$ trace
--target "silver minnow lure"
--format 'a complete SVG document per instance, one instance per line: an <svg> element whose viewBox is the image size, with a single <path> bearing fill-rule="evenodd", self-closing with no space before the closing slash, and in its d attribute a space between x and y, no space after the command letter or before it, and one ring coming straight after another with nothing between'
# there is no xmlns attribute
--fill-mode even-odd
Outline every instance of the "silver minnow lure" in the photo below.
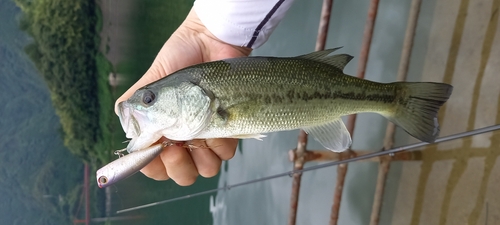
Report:
<svg viewBox="0 0 500 225"><path fill-rule="evenodd" d="M131 153L119 158L103 167L96 172L97 183L100 188L104 188L113 184L134 174L152 161L156 157L160 154L164 146L168 145L168 143L163 143L161 144L157 144L147 148L137 151Z"/></svg>

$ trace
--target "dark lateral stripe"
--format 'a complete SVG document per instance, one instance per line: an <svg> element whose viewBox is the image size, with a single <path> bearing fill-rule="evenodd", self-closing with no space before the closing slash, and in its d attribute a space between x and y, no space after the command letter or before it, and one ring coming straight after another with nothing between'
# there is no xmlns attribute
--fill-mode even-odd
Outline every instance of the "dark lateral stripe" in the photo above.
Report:
<svg viewBox="0 0 500 225"><path fill-rule="evenodd" d="M371 101L383 103L395 103L396 99L396 96L389 94L358 94L351 92L346 93L339 91L330 92L326 93L314 92L310 93L291 90L284 94L280 94L276 93L272 94L256 94L252 95L251 99L259 99L267 104L278 103L291 103L297 101L323 100L330 99L341 99L355 101Z"/></svg>
<svg viewBox="0 0 500 225"><path fill-rule="evenodd" d="M282 4L285 1L283 0L279 0L274 6L268 13L258 26L256 28L254 31L252 38L249 42L246 47L251 48L255 42L260 32L263 27L269 20L277 10Z"/></svg>

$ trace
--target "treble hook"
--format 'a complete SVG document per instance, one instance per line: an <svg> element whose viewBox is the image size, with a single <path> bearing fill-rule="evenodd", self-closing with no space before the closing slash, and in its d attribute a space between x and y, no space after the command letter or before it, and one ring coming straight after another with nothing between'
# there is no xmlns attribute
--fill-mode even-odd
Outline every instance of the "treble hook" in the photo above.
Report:
<svg viewBox="0 0 500 225"><path fill-rule="evenodd" d="M114 153L114 155L116 155L120 158L124 156L125 155L121 152L124 152L128 149L125 148L120 150L115 150Z"/></svg>

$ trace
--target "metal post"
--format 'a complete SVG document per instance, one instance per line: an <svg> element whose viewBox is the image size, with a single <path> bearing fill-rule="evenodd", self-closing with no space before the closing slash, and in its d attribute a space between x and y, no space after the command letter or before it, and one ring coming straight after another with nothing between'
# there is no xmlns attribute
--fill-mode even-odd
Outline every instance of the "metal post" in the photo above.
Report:
<svg viewBox="0 0 500 225"><path fill-rule="evenodd" d="M421 0L412 0L407 27L405 35L399 68L398 70L397 81L405 81L407 76L410 60L413 43L420 9L421 4ZM386 158L380 161L379 169L374 199L370 221L370 225L378 225L380 221L380 212L381 210L387 176L390 166L391 158ZM395 125L389 121L386 131L386 134L384 140L384 150L388 150L393 147L394 141Z"/></svg>
<svg viewBox="0 0 500 225"><path fill-rule="evenodd" d="M293 176L291 196L290 205L290 211L288 223L290 225L296 225L296 218L298 207L299 196L301 183L301 179L302 173L294 173ZM298 139L298 143L296 153L297 157L298 156L294 162L294 171L303 169L304 161L305 163L304 156L306 151L307 141L307 134L301 130Z"/></svg>
<svg viewBox="0 0 500 225"><path fill-rule="evenodd" d="M333 0L324 0L323 3L319 26L318 30L318 34L315 49L317 51L324 50L327 36ZM290 225L296 225L296 217L298 206L299 195L300 191L301 177L302 173L294 173L293 176L292 189L290 205L290 211L288 223ZM307 143L307 134L301 129L298 140L298 145L294 155L297 156L294 161L294 170L302 170L305 162L304 155L307 151L306 147Z"/></svg>
<svg viewBox="0 0 500 225"><path fill-rule="evenodd" d="M357 77L363 79L365 75L366 67L369 55L373 32L377 15L379 0L372 0L369 7L367 19L365 26L364 34L358 67ZM331 211L330 220L330 225L336 225L338 221L340 207L344 183L348 167L347 164L340 164L337 168L337 179L334 196L334 200ZM351 115L348 117L347 128L352 137L353 135L356 119L356 115ZM351 151L350 150L340 155L342 160L344 155L347 159L351 157Z"/></svg>
<svg viewBox="0 0 500 225"><path fill-rule="evenodd" d="M89 225L90 223L90 198L89 179L90 169L88 164L85 164L84 169L84 187L85 203L85 225Z"/></svg>
<svg viewBox="0 0 500 225"><path fill-rule="evenodd" d="M304 163L311 162L320 162L333 161L337 161L342 160L341 153L334 152L329 150L307 150L302 157L303 157ZM391 160L402 161L421 160L421 151L413 151L411 152L401 152L397 153L392 156L384 156L376 157L364 160L362 161L379 162L386 160L385 158L391 158ZM373 153L378 151L365 151L351 150L351 157L355 157ZM294 149L289 151L289 161L293 162L298 159L297 155L294 153L298 150Z"/></svg>

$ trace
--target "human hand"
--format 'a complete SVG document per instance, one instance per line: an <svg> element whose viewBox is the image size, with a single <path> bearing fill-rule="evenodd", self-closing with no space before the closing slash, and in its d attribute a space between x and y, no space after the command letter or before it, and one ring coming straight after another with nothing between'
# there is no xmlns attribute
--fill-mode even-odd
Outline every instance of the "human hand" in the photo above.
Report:
<svg viewBox="0 0 500 225"><path fill-rule="evenodd" d="M191 10L184 22L179 27L166 42L160 51L149 69L141 78L116 101L115 106L115 112L117 112L117 104L130 98L136 90L150 83L160 79L178 70L194 64L211 61L237 57L247 56L252 52L250 48L234 46L223 42L211 34L201 22L194 11L195 10ZM194 183L198 175L205 177L214 177L218 172L221 165L221 160L228 160L234 156L238 140L225 138L227 139L219 139L195 140L190 143L194 146L204 146L207 148L192 148L191 151L179 146L169 146L164 148L161 154L140 171L145 175L156 180L166 180L171 178L178 184L182 186L190 185ZM163 137L160 141L167 140Z"/></svg>

